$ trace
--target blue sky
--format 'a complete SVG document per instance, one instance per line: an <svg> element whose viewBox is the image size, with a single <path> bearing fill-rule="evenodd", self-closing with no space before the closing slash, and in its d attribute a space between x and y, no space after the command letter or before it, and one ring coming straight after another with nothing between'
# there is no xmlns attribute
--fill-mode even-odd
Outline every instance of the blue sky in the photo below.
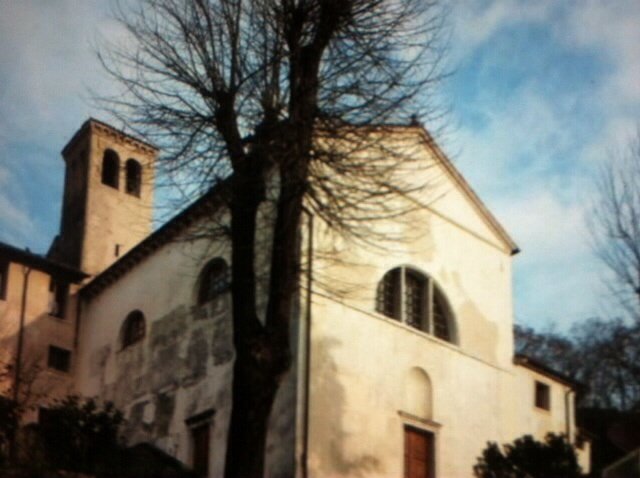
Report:
<svg viewBox="0 0 640 478"><path fill-rule="evenodd" d="M603 284L606 274L589 245L588 212L593 194L592 177L611 152L630 139L640 121L640 2L634 0L590 1L530 0L461 0L450 3L451 36L449 62L455 73L442 87L442 98L451 107L447 134L439 140L477 192L520 245L522 253L515 258L515 310L517 322L542 327L553 325L561 329L607 311L606 289ZM113 87L100 69L93 50L99 36L110 37L119 33L116 25L108 17L107 2L96 0L0 0L0 240L44 253L58 228L63 172L59 151L88 115L105 118L90 101L88 90L111 91Z"/></svg>

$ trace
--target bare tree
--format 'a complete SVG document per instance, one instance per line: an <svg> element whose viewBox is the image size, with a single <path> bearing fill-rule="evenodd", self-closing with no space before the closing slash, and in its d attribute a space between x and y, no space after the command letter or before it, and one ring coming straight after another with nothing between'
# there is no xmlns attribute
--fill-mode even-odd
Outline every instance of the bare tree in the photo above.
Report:
<svg viewBox="0 0 640 478"><path fill-rule="evenodd" d="M217 185L226 198L231 224L215 232L228 234L231 246L234 362L233 401L226 460L226 476L262 477L267 422L282 375L290 368L289 325L300 274L299 229L304 206L333 230L363 241L371 240L371 224L377 219L396 216L420 206L413 194L428 186L397 173L423 167L409 150L389 148L383 124L406 122L409 117L431 120L435 112L432 92L441 75L443 11L433 0L144 0L128 7L118 7L116 15L128 33L125 42L108 46L101 56L104 66L124 86L123 96L108 99L109 108L131 131L162 147L164 174L186 182L191 191L201 192ZM264 321L258 311L256 243L262 237L270 238L268 288ZM260 224L259 207L270 201L274 216L268 227Z"/></svg>
<svg viewBox="0 0 640 478"><path fill-rule="evenodd" d="M609 318L605 319L593 318L573 326L567 334L549 331L536 331L530 328L515 326L515 340L517 352L533 357L547 364L557 371L569 376L585 386L579 393L579 406L624 410L640 410L640 339L640 326L627 323L623 320Z"/></svg>
<svg viewBox="0 0 640 478"><path fill-rule="evenodd" d="M626 312L636 321L640 321L640 129L625 151L611 154L609 160L600 170L597 185L596 201L593 210L592 232L597 254L613 275L613 280L609 283L612 293L620 302Z"/></svg>

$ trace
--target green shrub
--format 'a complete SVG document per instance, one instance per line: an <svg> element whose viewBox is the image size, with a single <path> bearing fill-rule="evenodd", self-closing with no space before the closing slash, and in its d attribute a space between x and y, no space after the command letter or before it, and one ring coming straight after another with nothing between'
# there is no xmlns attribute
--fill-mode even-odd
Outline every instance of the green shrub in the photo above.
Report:
<svg viewBox="0 0 640 478"><path fill-rule="evenodd" d="M477 478L577 478L582 476L574 449L563 436L549 433L543 442L536 441L532 436L526 435L517 439L511 444L506 444L501 448L495 443L489 443L474 467L474 473Z"/></svg>

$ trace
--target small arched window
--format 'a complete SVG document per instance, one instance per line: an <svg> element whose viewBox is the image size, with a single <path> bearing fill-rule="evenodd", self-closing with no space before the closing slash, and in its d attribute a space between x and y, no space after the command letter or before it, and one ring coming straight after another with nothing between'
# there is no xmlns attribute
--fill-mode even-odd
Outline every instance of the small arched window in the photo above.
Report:
<svg viewBox="0 0 640 478"><path fill-rule="evenodd" d="M140 197L141 189L141 183L142 169L140 163L134 159L128 159L125 166L126 174L126 185L125 189L128 194Z"/></svg>
<svg viewBox="0 0 640 478"><path fill-rule="evenodd" d="M102 164L102 183L113 188L118 189L119 187L119 167L120 163L119 158L116 152L110 149L108 149L104 152Z"/></svg>
<svg viewBox="0 0 640 478"><path fill-rule="evenodd" d="M228 290L230 284L229 271L227 264L222 258L214 258L206 264L200 275L197 303L200 305L210 301Z"/></svg>
<svg viewBox="0 0 640 478"><path fill-rule="evenodd" d="M432 278L415 270L405 267L398 267L387 272L378 285L376 297L376 311L388 317L399 321L449 342L454 342L454 318L446 296Z"/></svg>
<svg viewBox="0 0 640 478"><path fill-rule="evenodd" d="M146 329L145 319L143 314L140 310L135 310L128 315L125 320L122 327L122 348L125 348L134 344L140 341L144 338Z"/></svg>

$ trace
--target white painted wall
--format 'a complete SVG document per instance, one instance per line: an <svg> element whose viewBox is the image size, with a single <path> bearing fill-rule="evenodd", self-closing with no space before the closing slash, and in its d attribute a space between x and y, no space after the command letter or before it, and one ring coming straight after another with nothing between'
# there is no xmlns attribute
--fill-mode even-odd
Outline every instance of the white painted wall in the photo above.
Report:
<svg viewBox="0 0 640 478"><path fill-rule="evenodd" d="M481 212L481 208L425 150L424 159L432 187L420 199L429 206L399 220L385 222L380 229L391 237L408 237L408 241L386 243L383 248L367 247L337 238L319 226L314 237L317 253L314 268L315 283L312 304L310 415L310 472L313 477L341 476L404 476L404 425L412 425L435 433L437 477L473 476L473 466L489 440L504 443L528 433L542 439L548 431L564 433L566 429L565 386L513 363L513 308L512 304L511 247ZM448 298L454 313L459 340L452 345L375 312L376 286L386 272L400 265L411 266L435 279ZM432 413L412 418L420 408L405 395L416 388L410 381L416 367L426 372L430 380ZM547 412L534 407L534 385L536 378L551 386L551 410Z"/></svg>

